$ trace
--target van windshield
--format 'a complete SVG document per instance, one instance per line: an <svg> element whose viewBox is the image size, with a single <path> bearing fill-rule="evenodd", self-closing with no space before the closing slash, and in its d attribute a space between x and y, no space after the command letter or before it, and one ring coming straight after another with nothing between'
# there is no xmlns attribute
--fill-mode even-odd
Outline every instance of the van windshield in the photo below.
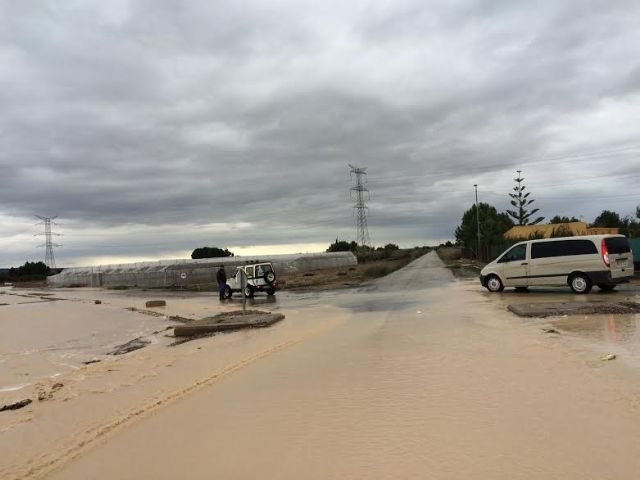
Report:
<svg viewBox="0 0 640 480"><path fill-rule="evenodd" d="M605 239L605 244L609 253L614 254L627 253L631 251L630 243L627 238L623 237L610 237Z"/></svg>
<svg viewBox="0 0 640 480"><path fill-rule="evenodd" d="M504 254L498 261L498 263L502 263L516 261L521 261L526 259L526 243L521 245L517 245L513 247Z"/></svg>

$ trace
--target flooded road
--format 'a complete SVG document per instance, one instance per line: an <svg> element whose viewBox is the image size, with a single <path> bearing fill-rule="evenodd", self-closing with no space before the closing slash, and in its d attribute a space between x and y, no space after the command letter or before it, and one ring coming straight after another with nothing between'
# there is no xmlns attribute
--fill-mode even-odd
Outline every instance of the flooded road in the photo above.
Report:
<svg viewBox="0 0 640 480"><path fill-rule="evenodd" d="M96 305L88 299L60 300L58 296L50 293L40 296L16 293L4 288L5 292L0 298L12 308L0 307L0 327L2 331L0 338L0 402L4 401L3 393L18 392L46 379L53 379L81 367L83 362L102 357L115 345L137 337L149 335L155 331L166 327L166 321L150 316L144 316L119 308L116 316L112 308Z"/></svg>
<svg viewBox="0 0 640 480"><path fill-rule="evenodd" d="M617 354L617 360L636 372L640 376L640 315L606 314L590 314L588 315L562 315L545 319L525 318L521 319L522 323L554 328L559 331L569 343L579 349L598 354ZM535 287L526 292L517 292L513 290L506 290L500 294L491 294L483 290L480 294L504 309L510 304L570 302L578 302L589 304L631 302L640 304L640 287L636 284L624 284L618 286L614 292L601 292L596 289L589 295L576 295L571 293L568 288L551 288Z"/></svg>
<svg viewBox="0 0 640 480"><path fill-rule="evenodd" d="M234 343L238 359L254 355L256 343L276 342L265 354L207 382L164 408L156 409L99 440L46 477L57 479L223 478L336 479L440 478L533 479L636 478L640 462L640 382L613 364L595 369L556 337L541 334L537 326L525 324L504 310L501 300L479 293L476 283L456 282L433 253L363 289L278 298L278 307L288 315L282 325L247 338L244 347ZM222 344L201 344L217 348L220 355L230 354Z"/></svg>

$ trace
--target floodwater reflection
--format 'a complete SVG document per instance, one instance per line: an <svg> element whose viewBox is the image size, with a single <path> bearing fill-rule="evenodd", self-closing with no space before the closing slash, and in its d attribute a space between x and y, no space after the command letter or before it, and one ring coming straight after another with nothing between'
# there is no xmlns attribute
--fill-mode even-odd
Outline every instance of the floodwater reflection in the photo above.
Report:
<svg viewBox="0 0 640 480"><path fill-rule="evenodd" d="M640 343L640 338L638 335L638 331L640 324L640 315L591 315L589 316L579 316L563 318L553 322L555 326L559 329L577 336L594 340L604 340L619 343Z"/></svg>
<svg viewBox="0 0 640 480"><path fill-rule="evenodd" d="M590 316L579 316L563 318L553 321L554 326L563 333L567 333L580 343L584 343L588 348L609 353L615 353L628 364L636 368L640 368L640 315L594 315Z"/></svg>
<svg viewBox="0 0 640 480"><path fill-rule="evenodd" d="M271 296L249 297L247 299L247 305L254 306L264 305L269 304L273 304L277 303L276 295L269 295ZM238 296L223 300L224 303L231 304L235 304L242 305L243 300L241 296Z"/></svg>

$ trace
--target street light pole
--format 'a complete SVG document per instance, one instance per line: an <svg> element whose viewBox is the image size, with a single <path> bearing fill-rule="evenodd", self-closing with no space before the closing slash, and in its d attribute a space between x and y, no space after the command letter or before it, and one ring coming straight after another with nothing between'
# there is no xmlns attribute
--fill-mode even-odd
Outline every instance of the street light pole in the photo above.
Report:
<svg viewBox="0 0 640 480"><path fill-rule="evenodd" d="M477 231L477 259L479 259L480 251L480 227L479 216L478 195L478 185L474 183L475 191L475 199L476 209Z"/></svg>

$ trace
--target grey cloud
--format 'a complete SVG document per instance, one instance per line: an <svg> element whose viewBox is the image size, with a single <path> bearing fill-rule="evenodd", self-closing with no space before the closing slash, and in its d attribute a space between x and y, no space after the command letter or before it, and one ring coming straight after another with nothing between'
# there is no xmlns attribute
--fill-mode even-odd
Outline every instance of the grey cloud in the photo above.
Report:
<svg viewBox="0 0 640 480"><path fill-rule="evenodd" d="M422 243L450 238L459 219L472 200L472 183L480 183L485 200L504 209L514 170L523 169L545 215L574 212L593 218L604 207L630 213L636 198L616 198L568 203L560 196L612 195L637 183L638 128L631 121L637 111L640 61L634 51L640 39L637 27L640 10L636 2L545 2L528 5L498 1L434 2L377 2L367 5L339 2L182 2L144 1L88 3L78 6L56 2L4 2L0 7L0 162L2 173L0 213L26 219L35 214L60 214L69 224L67 258L83 255L100 246L97 230L123 225L166 226L162 243L143 230L134 239L122 234L107 250L137 252L146 243L158 252L193 248L195 241L235 245L322 242L354 235L347 162L369 167L371 234L376 242ZM253 222L256 232L208 231L198 238L193 227L213 222ZM554 167L573 166L575 181L559 189ZM594 176L604 178L594 189ZM182 239L180 231L195 237Z"/></svg>

